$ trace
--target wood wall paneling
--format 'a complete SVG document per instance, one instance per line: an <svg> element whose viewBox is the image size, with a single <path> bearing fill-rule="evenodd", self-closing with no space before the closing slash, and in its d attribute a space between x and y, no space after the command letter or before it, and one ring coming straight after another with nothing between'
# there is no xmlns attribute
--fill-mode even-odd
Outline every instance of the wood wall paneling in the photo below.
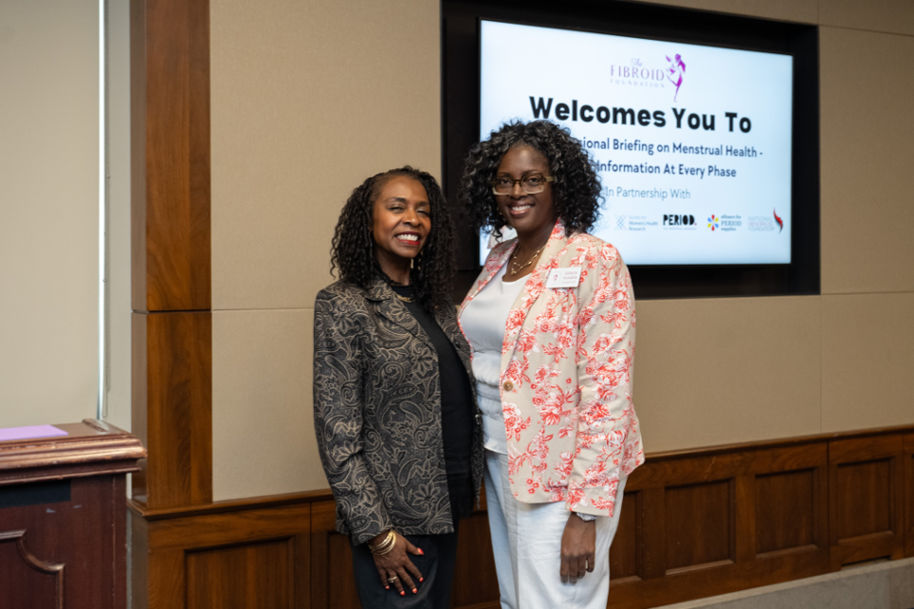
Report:
<svg viewBox="0 0 914 609"><path fill-rule="evenodd" d="M477 511L460 523L458 533L458 556L455 568L452 602L453 607L480 609L498 609L498 587L493 556L491 548L487 514L482 511ZM459 550L466 547L464 551Z"/></svg>
<svg viewBox="0 0 914 609"><path fill-rule="evenodd" d="M146 327L147 315L142 313L133 312L131 316L131 430L148 448L149 440L147 417L148 373L146 368L147 364L147 331ZM147 502L147 485L148 451L147 459L142 461L140 470L131 476L131 494L136 501Z"/></svg>
<svg viewBox="0 0 914 609"><path fill-rule="evenodd" d="M310 505L307 501L293 503L283 500L271 506L242 504L231 506L209 506L186 511L150 512L141 504L133 504L131 523L134 539L134 607L138 609L161 607L180 609L200 609L210 607L249 609L291 609L309 606L311 572Z"/></svg>
<svg viewBox="0 0 914 609"><path fill-rule="evenodd" d="M283 609L294 609L293 594L295 586L293 565L295 553L293 537L235 546L203 549L186 553L187 609L209 609L216 606L225 609L245 609L256 607ZM273 565L274 568L259 568L260 565Z"/></svg>
<svg viewBox="0 0 914 609"><path fill-rule="evenodd" d="M756 546L759 557L769 553L814 546L816 545L815 530L815 470L806 469L778 475L774 474L759 476L756 482L755 508L756 522ZM776 502L770 502L775 497L782 499Z"/></svg>
<svg viewBox="0 0 914 609"><path fill-rule="evenodd" d="M308 513L297 514L304 524L290 528L281 508L275 513L287 530L278 532L249 506L232 515L195 512L212 501L212 365L210 187L209 8L208 0L131 0L131 202L133 343L132 348L132 425L149 451L142 471L134 476L131 518L133 607L140 609L169 609L200 605L208 594L217 599L222 589L242 594L224 602L247 602L253 595L270 605L249 604L237 606L258 607L305 606L301 590L307 586L307 539L298 529L307 527ZM273 562L278 559L285 565L278 580Z"/></svg>
<svg viewBox="0 0 914 609"><path fill-rule="evenodd" d="M209 13L207 1L133 0L131 4L131 66L132 206L133 393L132 426L150 451L142 472L134 480L134 498L152 509L208 504L212 498L212 402L210 241Z"/></svg>
<svg viewBox="0 0 914 609"><path fill-rule="evenodd" d="M903 457L905 464L905 471L904 512L906 520L905 537L905 556L914 556L914 433L909 433L904 436L904 450Z"/></svg>
<svg viewBox="0 0 914 609"><path fill-rule="evenodd" d="M149 379L147 393L147 446L150 456L146 470L147 482L147 504L151 508L204 504L212 501L212 370L211 357L212 327L211 312L145 313L147 349L146 353L147 375Z"/></svg>
<svg viewBox="0 0 914 609"><path fill-rule="evenodd" d="M210 234L210 188L209 11L207 1L153 0L133 0L131 7L132 131L134 151L137 157L133 167L133 305L135 310L162 311L209 310L211 297Z"/></svg>
<svg viewBox="0 0 914 609"><path fill-rule="evenodd" d="M821 440L773 447L760 445L651 458L629 478L619 530L610 553L611 579L610 607L650 607L828 571L827 442Z"/></svg>
<svg viewBox="0 0 914 609"><path fill-rule="evenodd" d="M212 500L212 368L211 357L212 323L210 311L199 312L133 313L133 375L134 390L133 423L134 431L147 447L149 455L142 470L133 477L133 497L153 508L206 504Z"/></svg>
<svg viewBox="0 0 914 609"><path fill-rule="evenodd" d="M312 507L311 516L311 597L311 607L337 607L341 609L358 609L360 605L354 586L350 584L353 580L353 570L348 538L334 532L335 514L335 504L331 501L316 502Z"/></svg>
<svg viewBox="0 0 914 609"><path fill-rule="evenodd" d="M839 439L830 442L830 483L831 559L833 568L864 561L885 558L901 558L904 553L904 442L902 433Z"/></svg>
<svg viewBox="0 0 914 609"><path fill-rule="evenodd" d="M717 480L715 481L666 488L664 509L667 525L667 533L664 553L667 576L692 570L710 568L735 562L734 545L735 537L733 511L733 480Z"/></svg>
<svg viewBox="0 0 914 609"><path fill-rule="evenodd" d="M640 491L633 491L627 486L624 495L618 528L610 550L610 574L613 584L638 582L644 575L643 555L640 551L641 545L637 542L645 536L641 526L643 520L643 502L644 494Z"/></svg>
<svg viewBox="0 0 914 609"><path fill-rule="evenodd" d="M825 573L852 562L885 556L884 528L914 512L914 429L735 446L680 454L651 456L628 480L618 532L610 553L611 587L608 608L646 608ZM148 605L136 604L136 608L159 607L195 609L216 598L222 606L265 607L358 608L359 604L353 581L349 539L334 531L335 505L328 491L272 498L262 498L181 510L147 511L144 517L134 518L134 556L147 554L146 572L135 574L134 586L146 586ZM498 594L484 510L476 512L461 524L452 606L459 609L496 609ZM910 523L906 534L896 532L893 543L910 547ZM862 510L863 518L850 521L844 512ZM859 496L846 500L846 490L852 486ZM890 558L902 555L891 546Z"/></svg>

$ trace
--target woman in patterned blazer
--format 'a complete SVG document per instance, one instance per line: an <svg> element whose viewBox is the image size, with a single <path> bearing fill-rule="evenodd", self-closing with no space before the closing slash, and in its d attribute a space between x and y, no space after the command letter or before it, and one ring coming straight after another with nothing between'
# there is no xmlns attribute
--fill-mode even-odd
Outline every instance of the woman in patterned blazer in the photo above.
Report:
<svg viewBox="0 0 914 609"><path fill-rule="evenodd" d="M460 193L478 227L490 227L498 238L506 225L517 235L493 248L461 308L460 319L474 353L473 366L482 415L486 458L486 499L503 609L571 607L606 608L609 583L609 547L616 530L626 478L643 460L640 431L633 406L631 379L635 322L634 299L628 270L615 247L586 233L597 217L601 187L586 152L567 131L548 121L507 123L470 151Z"/></svg>
<svg viewBox="0 0 914 609"><path fill-rule="evenodd" d="M320 291L315 302L314 369L314 418L321 460L336 501L338 531L350 535L358 591L364 607L448 607L455 559L457 520L470 512L482 478L481 430L475 402L468 344L459 329L449 294L451 272L452 231L440 187L431 175L408 166L372 176L352 192L341 213L332 242L332 266L340 280Z"/></svg>

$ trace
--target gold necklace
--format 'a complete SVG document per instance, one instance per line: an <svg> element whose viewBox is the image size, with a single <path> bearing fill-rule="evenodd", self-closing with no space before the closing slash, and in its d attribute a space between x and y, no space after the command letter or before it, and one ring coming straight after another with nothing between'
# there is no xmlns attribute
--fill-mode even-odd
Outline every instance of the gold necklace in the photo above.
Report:
<svg viewBox="0 0 914 609"><path fill-rule="evenodd" d="M515 276L533 263L537 259L544 249L546 244L543 244L540 248L535 251L524 263L519 265L516 259L516 255L517 249L512 253L511 260L509 264L509 274Z"/></svg>
<svg viewBox="0 0 914 609"><path fill-rule="evenodd" d="M395 291L394 292L395 296L400 300L404 302L412 302L414 301L414 297L402 295Z"/></svg>

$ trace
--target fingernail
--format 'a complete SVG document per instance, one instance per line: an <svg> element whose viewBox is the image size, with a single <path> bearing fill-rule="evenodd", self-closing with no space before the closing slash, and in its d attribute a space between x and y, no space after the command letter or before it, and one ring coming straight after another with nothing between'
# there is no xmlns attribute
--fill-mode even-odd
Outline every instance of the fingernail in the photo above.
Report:
<svg viewBox="0 0 914 609"><path fill-rule="evenodd" d="M419 578L420 583L424 582L424 578L422 577Z"/></svg>
<svg viewBox="0 0 914 609"><path fill-rule="evenodd" d="M417 588L414 587L412 590L412 593L415 594L417 593Z"/></svg>
<svg viewBox="0 0 914 609"><path fill-rule="evenodd" d="M424 555L424 551L420 548L417 548L418 552L420 555Z"/></svg>
<svg viewBox="0 0 914 609"><path fill-rule="evenodd" d="M388 586L387 584L385 587L385 590L389 590L390 588L389 584Z"/></svg>
<svg viewBox="0 0 914 609"><path fill-rule="evenodd" d="M405 596L405 591L401 590L400 593L401 596Z"/></svg>

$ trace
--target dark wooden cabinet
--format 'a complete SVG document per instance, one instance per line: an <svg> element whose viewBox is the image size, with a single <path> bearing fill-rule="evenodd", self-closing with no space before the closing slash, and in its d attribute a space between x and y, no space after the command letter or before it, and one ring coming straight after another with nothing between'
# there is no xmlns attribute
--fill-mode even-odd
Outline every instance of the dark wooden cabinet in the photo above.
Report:
<svg viewBox="0 0 914 609"><path fill-rule="evenodd" d="M126 605L126 473L138 470L138 461L146 455L137 437L94 419L79 423L53 425L60 435L0 440L0 600L0 606L21 609L123 609Z"/></svg>

